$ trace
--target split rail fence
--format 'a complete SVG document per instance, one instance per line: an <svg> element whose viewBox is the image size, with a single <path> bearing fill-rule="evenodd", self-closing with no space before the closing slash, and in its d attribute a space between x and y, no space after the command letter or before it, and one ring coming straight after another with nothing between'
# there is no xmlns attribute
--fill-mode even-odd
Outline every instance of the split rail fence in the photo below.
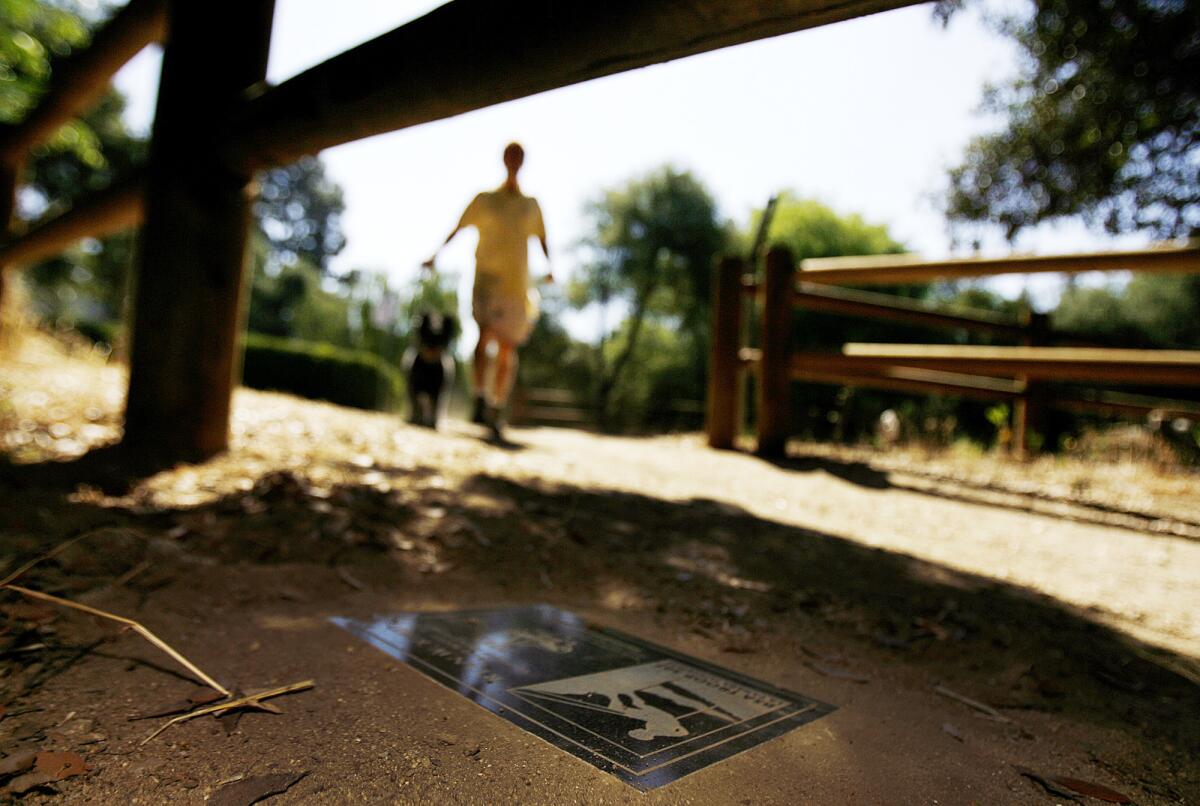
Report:
<svg viewBox="0 0 1200 806"><path fill-rule="evenodd" d="M1111 415L1145 415L1156 409L1169 416L1200 416L1200 402L1168 400L1116 392L1101 387L1124 385L1200 388L1200 351L1121 349L1091 346L1078 336L1049 330L1045 316L1034 314L1019 323L990 312L948 313L915 301L843 286L914 283L1014 273L1108 271L1200 273L1200 246L1171 246L1135 251L1037 257L975 258L930 262L897 255L803 261L798 270L789 250L777 247L768 253L761 283L740 258L726 258L716 268L706 433L711 447L732 448L742 428L742 374L751 372L757 380L756 412L757 450L764 455L783 455L789 424L793 380L1010 402L1013 406L1013 444L1019 456L1028 454L1047 407ZM846 343L837 353L792 350L794 307L1002 337L1017 342L1014 346ZM758 348L741 344L747 302L758 308ZM1088 385L1073 396L1049 392L1051 381Z"/></svg>

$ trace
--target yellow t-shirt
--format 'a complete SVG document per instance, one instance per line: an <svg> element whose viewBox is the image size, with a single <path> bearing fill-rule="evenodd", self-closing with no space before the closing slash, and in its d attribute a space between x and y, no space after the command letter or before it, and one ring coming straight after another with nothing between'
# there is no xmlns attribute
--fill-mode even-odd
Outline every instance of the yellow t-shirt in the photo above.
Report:
<svg viewBox="0 0 1200 806"><path fill-rule="evenodd" d="M476 251L476 274L486 274L496 278L499 290L502 294L524 297L529 286L528 257L528 240L530 236L545 239L544 224L540 208L536 200L518 193L498 190L478 194L463 213L458 227L475 226L479 236Z"/></svg>

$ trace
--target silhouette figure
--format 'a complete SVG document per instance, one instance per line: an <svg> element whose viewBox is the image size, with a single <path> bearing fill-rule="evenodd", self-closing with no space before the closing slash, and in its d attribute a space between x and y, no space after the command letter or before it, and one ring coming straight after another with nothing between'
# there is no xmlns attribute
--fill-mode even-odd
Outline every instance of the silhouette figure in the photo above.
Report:
<svg viewBox="0 0 1200 806"><path fill-rule="evenodd" d="M504 149L503 160L508 175L498 190L480 193L473 199L438 251L466 227L475 227L479 235L471 310L480 330L479 342L475 349L473 371L476 396L473 421L490 427L496 439L501 439L504 409L516 375L518 347L526 341L537 318L537 295L530 285L528 269L528 239L536 236L545 255L549 256L542 213L536 199L523 195L516 178L524 160L524 150L518 143L511 143ZM496 352L490 387L486 385L489 351L494 346ZM435 268L436 252L424 265L429 271ZM545 279L552 283L552 274Z"/></svg>

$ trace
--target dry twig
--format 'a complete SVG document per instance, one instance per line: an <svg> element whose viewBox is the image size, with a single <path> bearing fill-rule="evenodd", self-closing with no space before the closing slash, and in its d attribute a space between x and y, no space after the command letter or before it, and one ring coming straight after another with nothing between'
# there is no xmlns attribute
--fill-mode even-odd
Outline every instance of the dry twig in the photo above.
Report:
<svg viewBox="0 0 1200 806"><path fill-rule="evenodd" d="M213 714L237 708L250 707L257 707L270 710L261 700L312 688L315 682L310 679L225 702L205 707L173 718L162 725L145 738L140 744L145 744L165 730L175 724L208 714Z"/></svg>
<svg viewBox="0 0 1200 806"><path fill-rule="evenodd" d="M953 699L970 707L983 714L994 721L1006 723L1011 723L1012 721L987 704L981 702L960 694L942 685L934 685L934 691L943 696Z"/></svg>
<svg viewBox="0 0 1200 806"><path fill-rule="evenodd" d="M8 583L0 585L1 587L31 598L49 602L121 623L132 629L170 656L209 686L225 695L230 697L230 691L204 672L198 667L138 622L100 609L55 596Z"/></svg>

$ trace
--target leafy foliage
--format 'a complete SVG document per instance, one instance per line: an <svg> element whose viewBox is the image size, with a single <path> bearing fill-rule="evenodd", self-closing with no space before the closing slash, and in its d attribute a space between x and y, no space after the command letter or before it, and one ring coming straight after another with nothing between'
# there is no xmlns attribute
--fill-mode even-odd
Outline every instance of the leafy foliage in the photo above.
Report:
<svg viewBox="0 0 1200 806"><path fill-rule="evenodd" d="M624 332L615 351L602 344L596 352L596 406L602 426L610 419L610 396L628 369L647 317L667 317L691 335L697 387L702 388L713 260L729 241L728 229L719 221L715 201L696 177L668 166L616 189L607 190L587 205L585 212L591 223L591 233L583 242L589 257L570 290L570 301L579 308L593 303L605 307L617 302L629 310Z"/></svg>
<svg viewBox="0 0 1200 806"><path fill-rule="evenodd" d="M797 261L812 258L898 253L904 251L904 247L889 235L886 226L868 224L857 214L841 215L819 201L799 197L793 192L780 194L768 234L768 242L789 247ZM751 219L750 226L741 239L747 245L751 235L757 228L762 212L756 210Z"/></svg>
<svg viewBox="0 0 1200 806"><path fill-rule="evenodd" d="M36 105L48 81L53 57L65 57L73 50L86 44L89 38L89 29L83 18L69 5L28 0L0 0L0 123L17 123Z"/></svg>
<svg viewBox="0 0 1200 806"><path fill-rule="evenodd" d="M277 265L290 265L304 260L323 271L328 271L330 259L344 248L346 241L341 229L341 216L345 208L342 189L325 175L324 163L317 157L307 156L290 165L268 169L258 177L259 195L253 206L253 212L270 247L270 260Z"/></svg>
<svg viewBox="0 0 1200 806"><path fill-rule="evenodd" d="M104 186L144 158L144 144L129 133L123 121L124 98L110 91L85 115L64 125L49 141L38 145L30 156L21 197L21 216L53 215L86 193ZM87 45L95 19L89 18L79 4L68 2L37 2L33 0L0 0L0 122L16 124L37 104L50 79L55 59ZM89 241L63 255L30 268L26 275L33 287L32 303L40 315L66 320L115 318L120 315L125 294L125 279L132 254L132 238L126 234L99 242Z"/></svg>
<svg viewBox="0 0 1200 806"><path fill-rule="evenodd" d="M969 145L963 163L950 171L946 215L956 223L999 224L1011 239L1018 231L1050 219L1078 215L1113 232L1144 230L1162 238L1200 233L1200 54L1200 5L1189 0L1039 0L1030 15L997 18L996 27L1017 42L1025 59L1019 76L1006 85L988 88L984 110L1003 116L1007 123L1001 131L978 138ZM963 1L943 0L938 11L946 19Z"/></svg>
<svg viewBox="0 0 1200 806"><path fill-rule="evenodd" d="M1051 319L1055 327L1072 332L1099 337L1126 346L1175 349L1195 349L1200 347L1200 276L1135 275L1124 288L1071 288L1065 292Z"/></svg>

